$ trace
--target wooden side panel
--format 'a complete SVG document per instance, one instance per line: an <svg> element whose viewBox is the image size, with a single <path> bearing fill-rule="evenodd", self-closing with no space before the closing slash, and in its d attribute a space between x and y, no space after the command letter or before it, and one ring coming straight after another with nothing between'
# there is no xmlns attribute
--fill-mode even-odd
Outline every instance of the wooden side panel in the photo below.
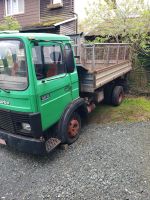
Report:
<svg viewBox="0 0 150 200"><path fill-rule="evenodd" d="M48 21L49 19L53 19L57 18L58 20L58 18L63 21L64 20L69 19L73 17L74 17L73 13L70 12L74 12L74 0L63 0L63 7L61 8L54 9L52 10L47 8L47 6L50 2L50 0L40 0L40 14L41 22L44 21Z"/></svg>
<svg viewBox="0 0 150 200"><path fill-rule="evenodd" d="M110 67L104 69L106 70L99 71L96 73L95 74L95 85L96 89L106 84L107 83L111 82L111 81L116 79L126 74L132 70L131 62L127 61L127 62L118 63L117 65L113 65Z"/></svg>
<svg viewBox="0 0 150 200"><path fill-rule="evenodd" d="M70 33L70 35L75 33L76 31L76 20L60 25L60 34L67 35L69 35Z"/></svg>
<svg viewBox="0 0 150 200"><path fill-rule="evenodd" d="M132 70L131 62L127 61L129 62L124 62L116 64L117 65L113 65L110 67L109 65L102 70L97 72L91 72L89 73L88 71L81 67L78 67L79 80L80 84L80 91L83 92L90 92L92 93L97 89L114 80L126 74Z"/></svg>
<svg viewBox="0 0 150 200"><path fill-rule="evenodd" d="M13 16L18 20L22 27L30 25L35 23L39 23L40 21L40 3L39 1L41 0L25 0L25 12L22 14L18 14ZM5 5L4 7L3 2L5 1L1 0L0 1L0 19L3 18L4 14L3 13L5 9Z"/></svg>
<svg viewBox="0 0 150 200"><path fill-rule="evenodd" d="M31 24L40 22L40 5L39 0L25 0L25 13L21 15L17 15L15 16L21 24L22 26L26 26L31 25Z"/></svg>
<svg viewBox="0 0 150 200"><path fill-rule="evenodd" d="M4 14L4 9L5 11L4 6L4 1L2 0L0 0L0 22L3 18Z"/></svg>

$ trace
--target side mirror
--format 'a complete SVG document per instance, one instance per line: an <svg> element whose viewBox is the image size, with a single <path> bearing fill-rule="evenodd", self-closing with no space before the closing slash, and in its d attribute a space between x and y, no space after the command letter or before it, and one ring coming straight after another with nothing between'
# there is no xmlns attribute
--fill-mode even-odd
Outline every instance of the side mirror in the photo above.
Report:
<svg viewBox="0 0 150 200"><path fill-rule="evenodd" d="M68 48L69 46L68 44L66 49L65 47L65 61L66 65L67 73L73 73L75 68L75 65L73 52L70 45L70 48Z"/></svg>

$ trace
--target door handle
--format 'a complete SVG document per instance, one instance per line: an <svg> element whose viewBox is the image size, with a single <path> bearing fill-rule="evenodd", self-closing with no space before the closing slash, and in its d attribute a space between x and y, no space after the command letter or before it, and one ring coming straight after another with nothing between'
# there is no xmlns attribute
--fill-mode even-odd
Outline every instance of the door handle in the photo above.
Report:
<svg viewBox="0 0 150 200"><path fill-rule="evenodd" d="M67 85L64 87L64 91L67 92L71 90L72 90L72 86L71 85Z"/></svg>

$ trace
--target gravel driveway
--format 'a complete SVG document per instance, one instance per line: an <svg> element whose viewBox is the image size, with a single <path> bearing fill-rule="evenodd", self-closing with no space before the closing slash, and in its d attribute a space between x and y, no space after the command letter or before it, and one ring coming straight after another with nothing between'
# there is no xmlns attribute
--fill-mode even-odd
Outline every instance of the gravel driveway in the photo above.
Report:
<svg viewBox="0 0 150 200"><path fill-rule="evenodd" d="M37 200L74 199L81 199L92 200L96 199L105 200L150 200L150 122L141 122L139 123L118 124L110 125L100 125L92 124L83 128L82 133L78 141L66 150L57 149L50 155L43 158L15 152L4 147L0 147L0 199L7 200L20 200L24 199Z"/></svg>

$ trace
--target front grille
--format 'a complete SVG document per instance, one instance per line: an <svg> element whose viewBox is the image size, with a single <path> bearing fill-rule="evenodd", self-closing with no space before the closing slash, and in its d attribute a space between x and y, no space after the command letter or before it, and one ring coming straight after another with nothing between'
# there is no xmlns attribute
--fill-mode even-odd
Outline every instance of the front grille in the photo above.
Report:
<svg viewBox="0 0 150 200"><path fill-rule="evenodd" d="M37 138L41 137L42 133L43 133L42 130L41 117L40 113L28 113L18 112L7 110L1 110L0 108L0 130L1 130L5 131L9 133L16 134L25 135L29 137L33 137ZM29 123L31 126L31 132L26 131L22 129L22 123Z"/></svg>
<svg viewBox="0 0 150 200"><path fill-rule="evenodd" d="M21 124L22 122L29 123L29 115L25 114L12 112L13 111L0 110L0 129L7 131L11 133L18 134L20 134L21 126Z"/></svg>
<svg viewBox="0 0 150 200"><path fill-rule="evenodd" d="M11 112L10 111L6 111L0 110L0 129L11 132L11 133L15 133L15 131L11 115Z"/></svg>

